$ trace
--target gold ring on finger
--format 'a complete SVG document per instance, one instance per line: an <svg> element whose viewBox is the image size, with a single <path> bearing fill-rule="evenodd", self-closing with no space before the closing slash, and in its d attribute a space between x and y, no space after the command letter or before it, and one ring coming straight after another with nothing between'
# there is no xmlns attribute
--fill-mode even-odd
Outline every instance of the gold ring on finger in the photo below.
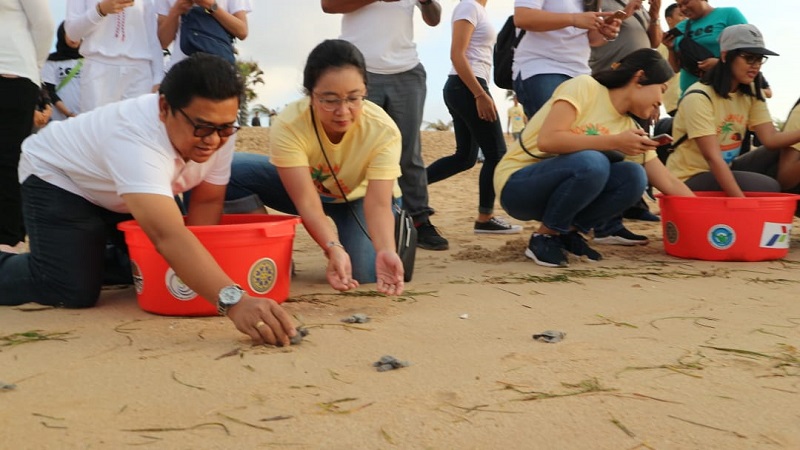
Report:
<svg viewBox="0 0 800 450"><path fill-rule="evenodd" d="M264 321L260 321L256 323L255 326L256 329L263 327L261 326L266 326L266 323Z"/></svg>

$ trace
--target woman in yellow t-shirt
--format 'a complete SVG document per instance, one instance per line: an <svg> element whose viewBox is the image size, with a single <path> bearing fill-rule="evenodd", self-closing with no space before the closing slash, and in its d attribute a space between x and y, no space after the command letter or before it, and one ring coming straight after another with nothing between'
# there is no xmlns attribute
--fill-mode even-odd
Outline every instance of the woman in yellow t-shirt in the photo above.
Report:
<svg viewBox="0 0 800 450"><path fill-rule="evenodd" d="M303 85L307 97L287 106L272 123L270 137L270 156L241 153L235 155L226 196L226 212L264 212L264 205L282 212L300 215L307 231L323 250L328 259L326 277L332 288L343 291L358 287L360 283L377 282L377 291L391 295L402 294L404 269L396 250L394 236L393 198L401 195L396 181L400 174L401 135L393 120L378 106L366 100L366 68L363 56L355 46L345 40L326 40L312 50L305 65ZM331 228L327 215L336 226Z"/></svg>
<svg viewBox="0 0 800 450"><path fill-rule="evenodd" d="M503 208L513 217L520 220L539 220L541 225L531 237L525 254L538 264L550 267L562 267L568 264L567 253L597 261L603 257L589 246L579 231L584 233L617 217L640 198L648 180L662 192L675 195L692 195L690 190L667 171L656 155L657 142L650 139L630 115L647 118L661 105L662 95L673 72L669 65L654 49L640 49L625 57L610 70L574 78L558 87L551 98L530 120L521 137L509 150L496 169L495 184Z"/></svg>
<svg viewBox="0 0 800 450"><path fill-rule="evenodd" d="M750 157L737 161L741 148L743 137L748 129L752 130L767 148L784 148L800 142L800 130L778 132L775 128L761 89L756 86L763 86L763 77L760 70L768 55L777 55L765 47L763 38L759 30L753 25L734 25L724 29L720 36L721 60L702 81L694 84L687 90L679 104L673 127L673 134L676 139L684 139L667 161L667 168L694 191L723 191L731 197L744 197L743 191L777 192L781 189L776 181L758 170Z"/></svg>

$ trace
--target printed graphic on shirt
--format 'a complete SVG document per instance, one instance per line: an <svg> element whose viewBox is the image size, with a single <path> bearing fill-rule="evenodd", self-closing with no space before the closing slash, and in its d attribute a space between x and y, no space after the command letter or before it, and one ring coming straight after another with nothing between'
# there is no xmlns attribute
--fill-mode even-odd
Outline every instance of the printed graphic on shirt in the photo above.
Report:
<svg viewBox="0 0 800 450"><path fill-rule="evenodd" d="M760 242L760 248L769 248L784 249L789 248L790 242L790 232L792 227L791 224L765 222L763 226Z"/></svg>
<svg viewBox="0 0 800 450"><path fill-rule="evenodd" d="M350 189L339 180L338 181L338 192L333 192L324 185L324 182L333 177L327 164L319 164L315 167L310 167L310 172L312 180L323 202L332 202L343 198L342 193L346 195L350 193ZM340 170L339 166L333 166L335 173L339 174Z"/></svg>
<svg viewBox="0 0 800 450"><path fill-rule="evenodd" d="M251 267L248 274L248 280L250 288L257 294L267 294L274 286L278 277L278 273L276 263L270 258L262 258L254 263Z"/></svg>
<svg viewBox="0 0 800 450"><path fill-rule="evenodd" d="M610 130L599 124L585 124L572 129L571 131L575 134L587 135L591 136L610 135Z"/></svg>
<svg viewBox="0 0 800 450"><path fill-rule="evenodd" d="M708 242L715 248L721 250L725 250L731 247L736 242L736 235L734 231L730 226L723 224L719 224L711 227L708 233Z"/></svg>
<svg viewBox="0 0 800 450"><path fill-rule="evenodd" d="M720 141L720 147L723 159L729 164L739 155L741 149L743 138L742 134L735 130L742 129L745 125L745 116L737 114L730 114L723 120L722 125L718 127L717 131Z"/></svg>

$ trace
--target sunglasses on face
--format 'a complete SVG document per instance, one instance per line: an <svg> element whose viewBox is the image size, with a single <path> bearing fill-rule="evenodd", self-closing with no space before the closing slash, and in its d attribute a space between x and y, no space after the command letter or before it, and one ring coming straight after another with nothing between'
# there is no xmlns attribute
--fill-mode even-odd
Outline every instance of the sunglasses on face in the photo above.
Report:
<svg viewBox="0 0 800 450"><path fill-rule="evenodd" d="M239 126L231 125L221 125L219 126L207 124L196 124L182 109L178 108L178 110L194 128L193 136L202 138L207 137L216 132L221 138L229 137L237 132L240 128Z"/></svg>

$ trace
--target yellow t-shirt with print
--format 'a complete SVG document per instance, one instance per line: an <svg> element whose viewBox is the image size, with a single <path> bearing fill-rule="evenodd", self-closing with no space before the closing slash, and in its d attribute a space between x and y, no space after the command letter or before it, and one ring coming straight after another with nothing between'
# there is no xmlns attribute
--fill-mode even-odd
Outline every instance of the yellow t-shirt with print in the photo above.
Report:
<svg viewBox="0 0 800 450"><path fill-rule="evenodd" d="M667 82L667 88L662 97L662 103L667 114L671 111L676 110L680 96L680 70ZM669 61L669 50L665 45L660 44L657 50L665 60Z"/></svg>
<svg viewBox="0 0 800 450"><path fill-rule="evenodd" d="M723 159L729 164L739 155L746 130L755 126L772 121L766 102L757 100L755 97L737 92L730 94L730 99L725 99L718 95L711 86L697 82L689 87L683 97L673 123L673 136L676 141L686 134L689 138L679 145L667 161L667 167L678 179L685 181L693 176L710 170L709 166L702 154L695 140L699 137L715 135L718 140ZM700 93L690 93L694 90L699 90L708 94L708 98Z"/></svg>
<svg viewBox="0 0 800 450"><path fill-rule="evenodd" d="M513 106L508 109L508 117L510 120L511 128L508 132L516 133L520 132L525 127L525 123L524 119L525 115L524 110L521 104L518 104Z"/></svg>
<svg viewBox="0 0 800 450"><path fill-rule="evenodd" d="M340 143L334 144L329 140L317 118L316 129L341 187L337 187L323 154L312 123L308 96L287 106L275 119L270 130L271 163L278 167L308 167L311 177L323 203L343 203L342 190L349 200L364 198L369 180L395 180L394 195L398 197L402 194L396 181L400 175L401 135L395 123L379 106L365 100L358 120L345 134Z"/></svg>
<svg viewBox="0 0 800 450"><path fill-rule="evenodd" d="M783 132L790 132L800 130L800 104L797 104L792 110L784 126ZM800 141L790 147L800 152Z"/></svg>
<svg viewBox="0 0 800 450"><path fill-rule="evenodd" d="M542 125L556 101L567 101L577 110L577 116L570 129L574 134L595 135L609 135L618 134L627 130L636 129L637 125L630 116L620 114L614 107L609 96L609 90L589 75L581 75L563 83L558 87L545 105L532 117L522 133L521 140L526 148L533 156L524 151L518 140L513 143L495 169L494 184L496 192L500 193L511 175L517 171L530 165L555 156L555 154L543 152L538 149L538 136ZM657 156L656 151L649 151L642 155L638 155L634 157L626 156L626 160L641 163L649 161Z"/></svg>

